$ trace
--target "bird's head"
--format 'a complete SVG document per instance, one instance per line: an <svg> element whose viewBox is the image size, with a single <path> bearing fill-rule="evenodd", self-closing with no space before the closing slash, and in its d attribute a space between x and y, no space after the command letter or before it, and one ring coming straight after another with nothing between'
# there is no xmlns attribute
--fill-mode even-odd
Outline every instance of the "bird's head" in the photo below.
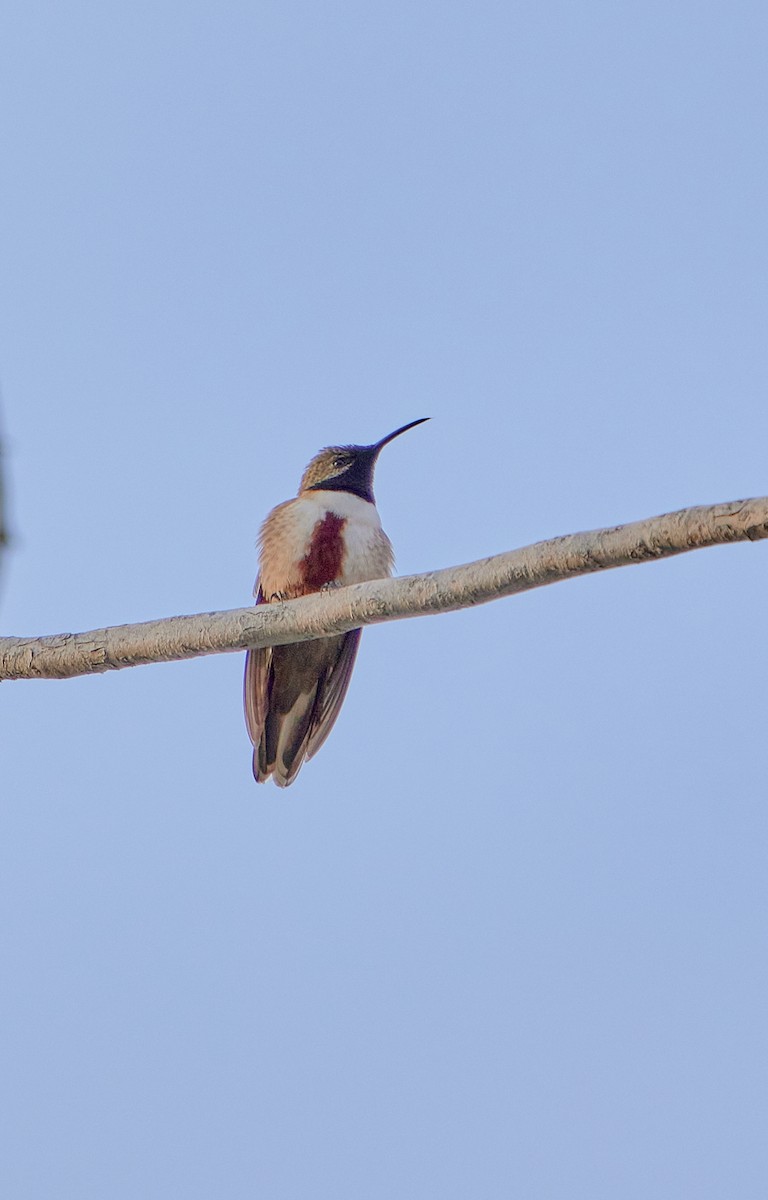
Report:
<svg viewBox="0 0 768 1200"><path fill-rule="evenodd" d="M304 472L299 489L300 494L310 490L326 490L347 491L373 503L373 479L376 462L381 449L399 435L430 418L422 418L403 426L374 444L365 446L353 445L328 447L320 451L310 462Z"/></svg>

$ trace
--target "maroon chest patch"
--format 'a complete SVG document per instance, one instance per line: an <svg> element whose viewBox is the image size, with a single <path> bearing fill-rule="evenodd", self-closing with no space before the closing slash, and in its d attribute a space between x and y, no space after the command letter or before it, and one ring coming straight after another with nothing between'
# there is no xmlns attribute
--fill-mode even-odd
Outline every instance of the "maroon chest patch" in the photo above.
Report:
<svg viewBox="0 0 768 1200"><path fill-rule="evenodd" d="M308 551L300 563L301 576L307 591L316 591L335 580L340 576L345 547L342 532L347 519L330 512L314 526Z"/></svg>

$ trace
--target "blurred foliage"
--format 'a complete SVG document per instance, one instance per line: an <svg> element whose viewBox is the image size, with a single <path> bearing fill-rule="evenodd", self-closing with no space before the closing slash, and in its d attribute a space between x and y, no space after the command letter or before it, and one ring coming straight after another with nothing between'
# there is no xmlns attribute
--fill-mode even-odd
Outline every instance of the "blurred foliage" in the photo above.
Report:
<svg viewBox="0 0 768 1200"><path fill-rule="evenodd" d="M8 546L10 539L7 524L6 489L5 467L4 460L4 443L0 436L0 567L4 556L4 550Z"/></svg>

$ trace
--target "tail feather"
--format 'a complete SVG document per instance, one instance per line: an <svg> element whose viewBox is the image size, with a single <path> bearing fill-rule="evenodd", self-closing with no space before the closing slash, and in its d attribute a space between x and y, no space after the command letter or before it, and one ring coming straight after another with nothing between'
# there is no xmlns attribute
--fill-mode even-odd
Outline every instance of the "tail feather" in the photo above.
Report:
<svg viewBox="0 0 768 1200"><path fill-rule="evenodd" d="M342 636L247 652L244 691L246 723L254 749L253 771L256 782L264 782L271 777L278 786L287 787L292 783L305 759L312 756L327 737L337 717L348 687L357 651L361 630L356 630Z"/></svg>

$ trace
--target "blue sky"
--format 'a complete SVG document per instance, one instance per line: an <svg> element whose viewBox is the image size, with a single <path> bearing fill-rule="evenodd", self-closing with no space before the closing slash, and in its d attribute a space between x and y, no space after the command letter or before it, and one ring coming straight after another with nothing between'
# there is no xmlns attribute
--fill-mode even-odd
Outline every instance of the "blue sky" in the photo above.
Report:
<svg viewBox="0 0 768 1200"><path fill-rule="evenodd" d="M764 544L723 548L558 586L468 612L366 630L348 701L330 740L288 793L253 785L240 703L241 655L132 670L97 678L0 687L2 1191L12 1197L356 1198L419 1196L588 1200L765 1194L768 829L765 751ZM305 462L326 443L369 442L424 414L433 421L386 448L377 471L378 504L403 573L459 563L541 538L766 491L766 10L759 4L456 3L60 4L9 1L2 21L0 363L14 550L0 580L2 629L15 635L72 630L247 604L255 570L255 532L269 508L294 493Z"/></svg>

